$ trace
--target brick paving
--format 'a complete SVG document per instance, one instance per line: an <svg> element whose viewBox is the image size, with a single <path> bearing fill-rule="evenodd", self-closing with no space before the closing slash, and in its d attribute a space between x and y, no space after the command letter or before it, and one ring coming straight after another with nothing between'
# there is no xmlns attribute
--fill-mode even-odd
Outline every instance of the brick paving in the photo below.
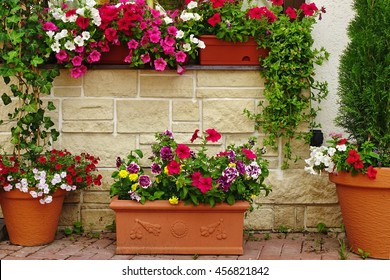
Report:
<svg viewBox="0 0 390 280"><path fill-rule="evenodd" d="M147 255L116 255L115 250L116 246L115 233L102 232L97 239L87 235L79 235L65 236L60 233L56 236L56 240L50 244L41 246L28 247L13 245L7 240L0 242L0 260L173 260L191 260L195 259L204 260L309 260L340 260L340 246L339 239L345 239L344 234L331 232L327 234L313 233L290 233L286 234L276 233L246 233L244 243L244 255ZM350 252L345 252L346 259L351 260L362 260L359 256Z"/></svg>

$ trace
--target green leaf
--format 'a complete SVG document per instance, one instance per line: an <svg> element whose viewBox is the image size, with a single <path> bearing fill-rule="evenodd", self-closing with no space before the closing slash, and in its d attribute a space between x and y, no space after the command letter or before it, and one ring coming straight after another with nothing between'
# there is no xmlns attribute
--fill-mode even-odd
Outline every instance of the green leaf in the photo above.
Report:
<svg viewBox="0 0 390 280"><path fill-rule="evenodd" d="M235 200L234 195L230 194L227 199L227 203L230 205L231 205L235 204Z"/></svg>
<svg viewBox="0 0 390 280"><path fill-rule="evenodd" d="M1 99L2 97L2 100L5 106L11 103L12 103L12 99L5 93L3 93Z"/></svg>

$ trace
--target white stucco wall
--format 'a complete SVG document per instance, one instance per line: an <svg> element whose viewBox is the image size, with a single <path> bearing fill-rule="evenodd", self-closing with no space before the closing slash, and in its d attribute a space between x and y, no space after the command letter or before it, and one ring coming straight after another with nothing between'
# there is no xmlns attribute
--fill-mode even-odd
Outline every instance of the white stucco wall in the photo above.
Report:
<svg viewBox="0 0 390 280"><path fill-rule="evenodd" d="M318 47L324 46L330 54L329 61L322 66L318 67L317 72L317 79L322 81L326 80L329 84L329 95L327 99L321 103L320 107L322 108L317 118L317 122L321 124L325 137L328 137L330 132L343 132L342 129L334 125L334 118L337 113L337 95L339 58L343 51L349 40L347 36L347 26L354 16L354 12L352 9L353 0L313 0L306 2L315 2L318 8L324 6L327 12L323 15L323 19L317 23L313 31L313 35L315 39L315 46Z"/></svg>

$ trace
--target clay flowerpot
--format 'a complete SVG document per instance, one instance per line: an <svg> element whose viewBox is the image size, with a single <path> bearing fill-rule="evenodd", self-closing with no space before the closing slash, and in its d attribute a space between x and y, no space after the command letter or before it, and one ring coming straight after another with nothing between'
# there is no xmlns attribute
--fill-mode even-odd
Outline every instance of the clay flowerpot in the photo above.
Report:
<svg viewBox="0 0 390 280"><path fill-rule="evenodd" d="M99 61L93 64L102 65L129 65L124 60L129 54L129 50L127 46L121 45L110 45L110 51L108 52L101 53L101 57Z"/></svg>
<svg viewBox="0 0 390 280"><path fill-rule="evenodd" d="M212 208L207 205L185 205L181 202L177 205L171 205L167 200L148 201L143 205L136 201L120 200L115 196L110 204L110 208L116 212L116 222L117 254L243 254L243 233L244 213L249 207L249 203L245 201L239 201L231 206L227 204L219 204Z"/></svg>
<svg viewBox="0 0 390 280"><path fill-rule="evenodd" d="M4 217L6 227L10 241L13 244L27 246L36 246L50 243L54 240L65 196L67 192L60 189L54 193L52 202L47 204L40 204L39 199L30 197L32 196L28 193L24 193L18 190L14 190L7 192L1 192L1 206Z"/></svg>
<svg viewBox="0 0 390 280"><path fill-rule="evenodd" d="M202 35L199 39L205 42L206 48L200 50L200 65L260 65L259 56L263 57L267 56L269 51L263 48L259 49L257 48L257 44L253 38L251 38L246 42L239 42L235 43L222 40L218 39L213 35Z"/></svg>
<svg viewBox="0 0 390 280"><path fill-rule="evenodd" d="M349 173L341 172L329 175L330 181L335 183L343 220L345 226L348 243L351 247L354 253L358 253L358 248L369 253L369 257L384 259L390 259L390 168L378 168L376 179L372 180L361 174L352 177Z"/></svg>

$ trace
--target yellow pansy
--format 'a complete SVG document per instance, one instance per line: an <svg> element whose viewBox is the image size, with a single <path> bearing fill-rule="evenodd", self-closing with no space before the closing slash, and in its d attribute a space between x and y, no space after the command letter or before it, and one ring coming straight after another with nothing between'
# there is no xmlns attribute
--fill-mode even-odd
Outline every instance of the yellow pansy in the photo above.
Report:
<svg viewBox="0 0 390 280"><path fill-rule="evenodd" d="M171 205L175 205L178 204L179 200L176 196L172 196L169 200L169 202Z"/></svg>
<svg viewBox="0 0 390 280"><path fill-rule="evenodd" d="M136 181L138 178L138 174L130 174L129 177L130 181Z"/></svg>
<svg viewBox="0 0 390 280"><path fill-rule="evenodd" d="M129 174L127 170L122 170L120 171L119 172L119 177L122 178L126 178Z"/></svg>
<svg viewBox="0 0 390 280"><path fill-rule="evenodd" d="M251 197L253 199L255 199L257 196L258 195L252 194Z"/></svg>
<svg viewBox="0 0 390 280"><path fill-rule="evenodd" d="M236 165L235 163L234 163L229 163L229 167L234 167L235 169Z"/></svg>
<svg viewBox="0 0 390 280"><path fill-rule="evenodd" d="M167 174L168 174L168 167L166 165L164 168L164 173Z"/></svg>

